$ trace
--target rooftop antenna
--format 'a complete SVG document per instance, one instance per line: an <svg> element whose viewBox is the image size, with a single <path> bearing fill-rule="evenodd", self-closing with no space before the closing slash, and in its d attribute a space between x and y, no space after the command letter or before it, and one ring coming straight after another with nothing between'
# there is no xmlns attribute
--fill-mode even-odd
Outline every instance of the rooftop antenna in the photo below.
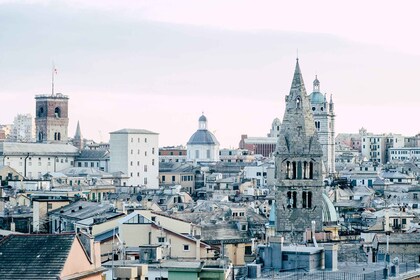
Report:
<svg viewBox="0 0 420 280"><path fill-rule="evenodd" d="M55 66L54 61L52 63L52 95L53 97L55 93L54 88L54 77L57 73L57 70Z"/></svg>

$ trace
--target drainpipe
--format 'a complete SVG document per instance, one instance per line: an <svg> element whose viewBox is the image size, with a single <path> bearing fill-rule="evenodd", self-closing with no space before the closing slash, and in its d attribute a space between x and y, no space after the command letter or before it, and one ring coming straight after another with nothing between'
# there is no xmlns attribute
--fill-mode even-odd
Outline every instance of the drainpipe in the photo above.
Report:
<svg viewBox="0 0 420 280"><path fill-rule="evenodd" d="M27 173L26 175L27 171L27 160L30 154L28 152L27 155L24 160L24 177L27 177Z"/></svg>

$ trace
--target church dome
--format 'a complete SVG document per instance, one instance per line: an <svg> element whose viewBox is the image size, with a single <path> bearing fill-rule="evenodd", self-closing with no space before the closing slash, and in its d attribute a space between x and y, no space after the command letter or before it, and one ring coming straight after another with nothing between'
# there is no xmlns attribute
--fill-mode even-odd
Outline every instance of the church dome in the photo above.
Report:
<svg viewBox="0 0 420 280"><path fill-rule="evenodd" d="M325 102L324 95L322 93L318 92L312 92L310 96L311 103L314 104L324 103Z"/></svg>
<svg viewBox="0 0 420 280"><path fill-rule="evenodd" d="M325 222L330 223L334 223L338 222L338 218L337 213L333 204L326 194L324 193L322 193L322 203L323 207L322 216L322 221Z"/></svg>
<svg viewBox="0 0 420 280"><path fill-rule="evenodd" d="M187 143L187 145L219 145L219 143L216 138L210 131L202 129L199 129L192 135Z"/></svg>
<svg viewBox="0 0 420 280"><path fill-rule="evenodd" d="M219 143L216 138L207 128L207 119L203 114L199 119L199 127L197 131L192 135L187 143L187 145L219 145Z"/></svg>

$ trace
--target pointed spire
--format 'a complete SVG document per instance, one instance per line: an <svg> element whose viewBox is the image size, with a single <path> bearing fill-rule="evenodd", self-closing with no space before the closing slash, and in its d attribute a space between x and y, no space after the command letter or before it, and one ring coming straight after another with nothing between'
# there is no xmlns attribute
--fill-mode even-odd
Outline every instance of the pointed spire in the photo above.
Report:
<svg viewBox="0 0 420 280"><path fill-rule="evenodd" d="M81 139L81 131L79 122L78 120L76 131L74 138L77 139Z"/></svg>
<svg viewBox="0 0 420 280"><path fill-rule="evenodd" d="M295 89L302 90L306 92L305 88L302 74L300 68L299 64L299 60L297 57L296 62L295 70L294 75L294 76L292 81L291 90Z"/></svg>

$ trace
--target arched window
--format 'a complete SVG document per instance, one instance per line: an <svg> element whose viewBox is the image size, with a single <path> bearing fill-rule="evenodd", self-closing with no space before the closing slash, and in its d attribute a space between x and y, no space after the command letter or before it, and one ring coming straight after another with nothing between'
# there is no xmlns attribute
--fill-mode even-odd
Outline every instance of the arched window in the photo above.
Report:
<svg viewBox="0 0 420 280"><path fill-rule="evenodd" d="M308 192L304 191L302 193L302 208L306 208L307 206L307 193Z"/></svg>
<svg viewBox="0 0 420 280"><path fill-rule="evenodd" d="M60 141L61 141L61 134L59 131L57 134L57 140Z"/></svg>
<svg viewBox="0 0 420 280"><path fill-rule="evenodd" d="M296 179L296 168L297 170L296 162L293 162L292 165L292 170L293 168L292 173L292 179Z"/></svg>
<svg viewBox="0 0 420 280"><path fill-rule="evenodd" d="M303 178L306 179L308 178L308 163L305 161L303 164Z"/></svg>
<svg viewBox="0 0 420 280"><path fill-rule="evenodd" d="M288 192L287 193L287 208L291 208L293 203L292 197L292 193L290 191Z"/></svg>
<svg viewBox="0 0 420 280"><path fill-rule="evenodd" d="M44 113L44 108L42 107L40 107L38 111L38 117L42 117Z"/></svg>
<svg viewBox="0 0 420 280"><path fill-rule="evenodd" d="M54 135L54 139L56 142L57 138L57 132L55 132Z"/></svg>
<svg viewBox="0 0 420 280"><path fill-rule="evenodd" d="M302 179L302 164L299 160L297 167L297 179Z"/></svg>
<svg viewBox="0 0 420 280"><path fill-rule="evenodd" d="M307 206L308 208L312 208L312 192L308 192L307 197Z"/></svg>
<svg viewBox="0 0 420 280"><path fill-rule="evenodd" d="M291 165L289 161L287 161L286 164L286 179L290 179L291 178L290 174L291 170L291 166L289 165Z"/></svg>
<svg viewBox="0 0 420 280"><path fill-rule="evenodd" d="M40 132L38 134L38 139L41 143L43 140L43 134L44 133Z"/></svg>
<svg viewBox="0 0 420 280"><path fill-rule="evenodd" d="M309 179L313 179L313 162L310 162L309 165Z"/></svg>
<svg viewBox="0 0 420 280"><path fill-rule="evenodd" d="M295 190L293 193L293 208L297 208L297 193Z"/></svg>
<svg viewBox="0 0 420 280"><path fill-rule="evenodd" d="M54 113L55 113L55 117L57 118L61 118L61 109L58 107L56 107Z"/></svg>
<svg viewBox="0 0 420 280"><path fill-rule="evenodd" d="M300 103L301 103L300 97L297 97L296 100L296 108L298 108L299 109L301 105Z"/></svg>

